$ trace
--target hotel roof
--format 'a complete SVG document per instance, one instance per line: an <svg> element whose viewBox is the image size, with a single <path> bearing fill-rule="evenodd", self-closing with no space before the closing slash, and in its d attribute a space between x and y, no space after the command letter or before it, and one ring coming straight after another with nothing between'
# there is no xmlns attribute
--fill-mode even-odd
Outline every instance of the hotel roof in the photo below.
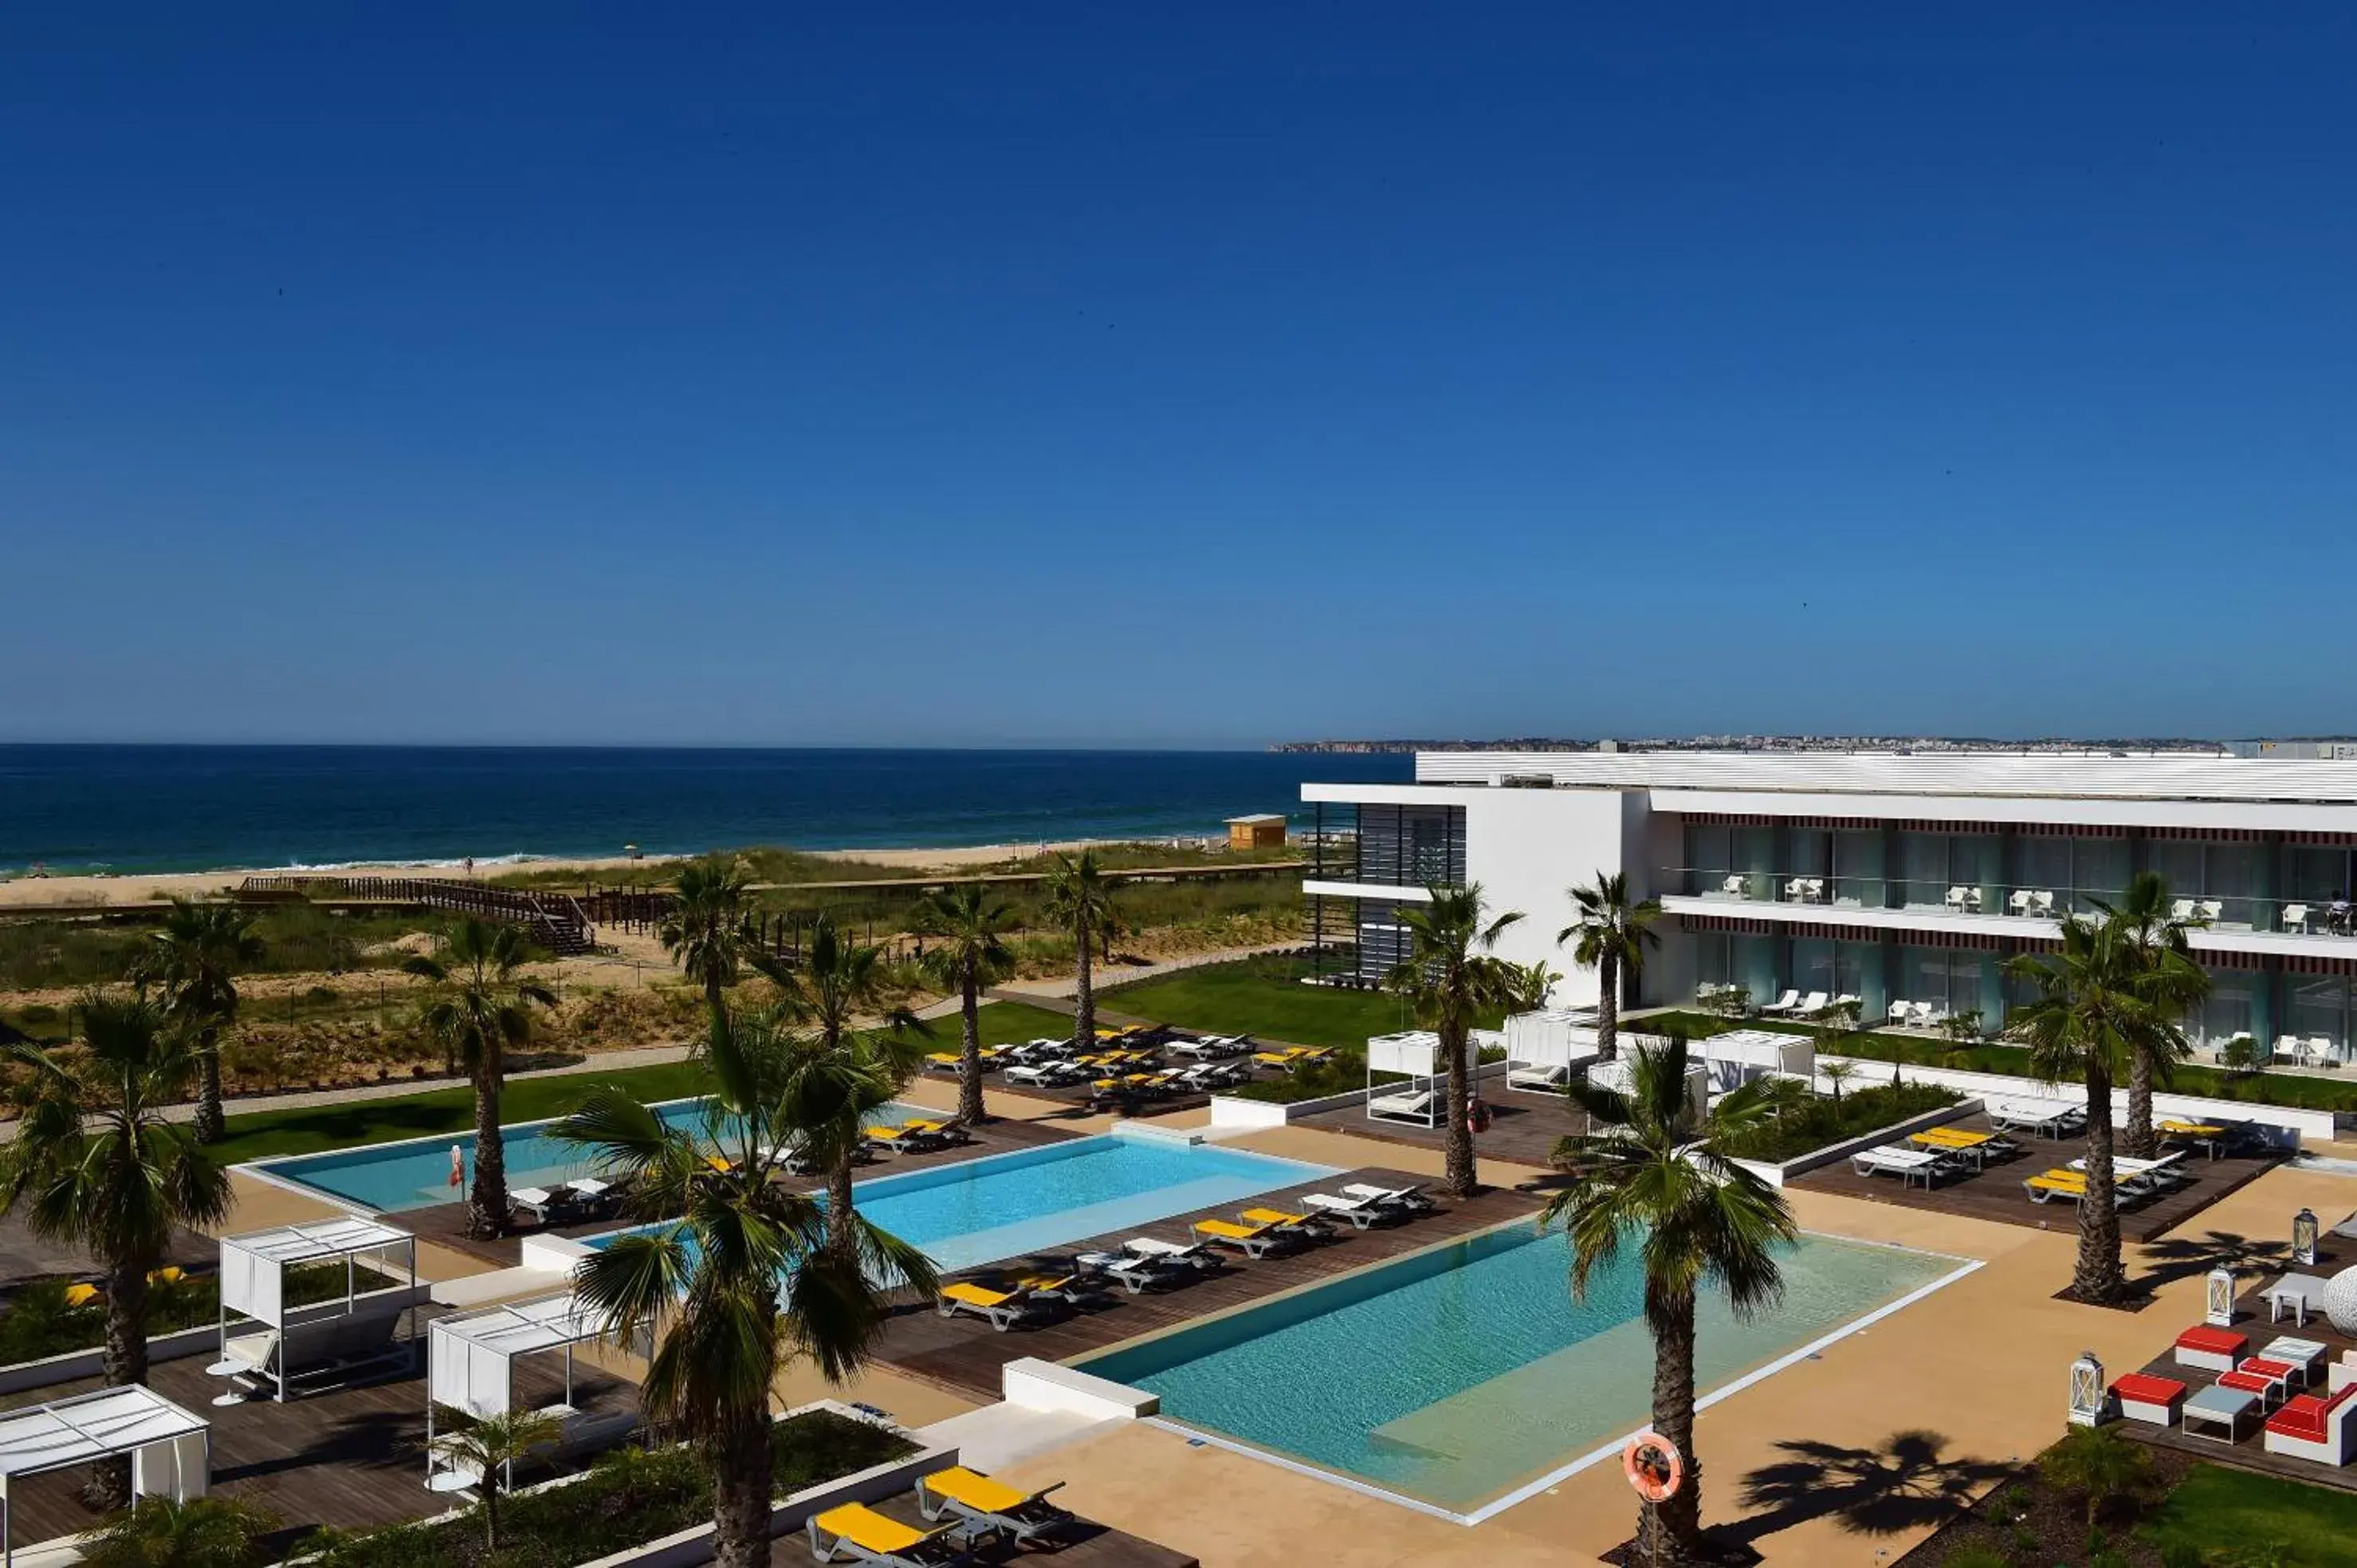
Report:
<svg viewBox="0 0 2357 1568"><path fill-rule="evenodd" d="M1760 753L1644 752L1601 753L1435 752L1416 754L1416 781L1425 784L1487 784L1549 778L1559 787L1867 794L2349 804L2357 801L2357 762L2158 754L2126 757L2072 754L1792 752Z"/></svg>

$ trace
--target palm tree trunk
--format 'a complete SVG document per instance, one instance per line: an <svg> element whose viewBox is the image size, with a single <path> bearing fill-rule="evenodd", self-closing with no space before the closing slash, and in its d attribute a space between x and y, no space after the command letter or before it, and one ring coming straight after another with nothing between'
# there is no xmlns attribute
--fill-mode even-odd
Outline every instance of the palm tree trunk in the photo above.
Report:
<svg viewBox="0 0 2357 1568"><path fill-rule="evenodd" d="M770 1556L768 1529L771 1500L771 1435L765 1401L762 1406L730 1423L708 1446L715 1481L715 1568L767 1568Z"/></svg>
<svg viewBox="0 0 2357 1568"><path fill-rule="evenodd" d="M500 1543L499 1513L500 1477L488 1471L483 1477L480 1490L486 1533L487 1550L497 1552Z"/></svg>
<svg viewBox="0 0 2357 1568"><path fill-rule="evenodd" d="M1467 1062L1468 1042L1460 1031L1451 1030L1444 1034L1442 1044L1447 1057L1447 1086L1446 1184L1452 1196L1468 1199L1475 1194L1478 1179L1473 1137L1469 1118L1469 1084Z"/></svg>
<svg viewBox="0 0 2357 1568"><path fill-rule="evenodd" d="M853 1189L853 1153L848 1149L830 1165L827 1184L828 1215L826 1245L831 1254L846 1269L856 1268L858 1251Z"/></svg>
<svg viewBox="0 0 2357 1568"><path fill-rule="evenodd" d="M1695 1309L1692 1294L1659 1294L1649 1289L1644 1311L1656 1351L1652 1402L1652 1430L1670 1443L1684 1461L1684 1476L1678 1491L1659 1504L1641 1506L1637 1537L1641 1559L1660 1568L1698 1562L1703 1547L1700 1521L1701 1464L1694 1447Z"/></svg>
<svg viewBox="0 0 2357 1568"><path fill-rule="evenodd" d="M478 1239L494 1239L505 1231L510 1204L504 1175L504 1155L499 1111L504 1079L493 1047L486 1047L486 1060L476 1071L476 1169L470 1195L468 1234Z"/></svg>
<svg viewBox="0 0 2357 1568"><path fill-rule="evenodd" d="M1608 950L1600 954L1598 966L1599 987L1597 1030L1598 1060L1614 1060L1617 1048L1618 998L1619 981L1617 955Z"/></svg>
<svg viewBox="0 0 2357 1568"><path fill-rule="evenodd" d="M1086 1051L1094 1047L1095 1011L1092 980L1092 939L1087 922L1078 923L1075 1029L1074 1043L1076 1050Z"/></svg>
<svg viewBox="0 0 2357 1568"><path fill-rule="evenodd" d="M985 1117L979 1042L977 979L974 967L969 963L962 971L962 1030L960 1119L970 1124L979 1124Z"/></svg>
<svg viewBox="0 0 2357 1568"><path fill-rule="evenodd" d="M717 973L710 973L705 976L704 986L710 1018L716 1023L724 1017L726 1005L724 992L720 978Z"/></svg>
<svg viewBox="0 0 2357 1568"><path fill-rule="evenodd" d="M198 1100L193 1122L194 1136L201 1144L218 1143L225 1134L225 1121L222 1104L222 1088L218 1029L207 1029L199 1041L199 1056L200 1070Z"/></svg>
<svg viewBox="0 0 2357 1568"><path fill-rule="evenodd" d="M2115 1193L2111 1085L2108 1074L2096 1068L2087 1073L2087 1142L2085 1160L2085 1196L2079 1207L2079 1247L2072 1290L2079 1300L2093 1304L2114 1304L2126 1294Z"/></svg>
<svg viewBox="0 0 2357 1568"><path fill-rule="evenodd" d="M2152 1110L2154 1084L2154 1063L2151 1055L2140 1047L2132 1052L2127 1102L2127 1124L2125 1136L2126 1153L2134 1158L2147 1159L2155 1157L2156 1146Z"/></svg>
<svg viewBox="0 0 2357 1568"><path fill-rule="evenodd" d="M107 1269L105 1335L102 1359L103 1378L109 1387L145 1383L149 1370L146 1332L149 1262L144 1258L124 1257L114 1260ZM128 1506L131 1499L131 1466L128 1455L98 1463L83 1493L93 1506L110 1510Z"/></svg>

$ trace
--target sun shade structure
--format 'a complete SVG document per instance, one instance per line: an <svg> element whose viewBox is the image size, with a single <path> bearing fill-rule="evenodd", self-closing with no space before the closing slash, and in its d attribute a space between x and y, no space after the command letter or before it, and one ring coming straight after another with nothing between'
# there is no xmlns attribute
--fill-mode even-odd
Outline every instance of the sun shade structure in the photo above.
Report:
<svg viewBox="0 0 2357 1568"><path fill-rule="evenodd" d="M131 1456L134 1497L167 1496L181 1502L206 1494L210 1480L209 1422L139 1384L103 1389L59 1401L0 1413L0 1563L13 1568L12 1492L17 1479L126 1455Z"/></svg>
<svg viewBox="0 0 2357 1568"><path fill-rule="evenodd" d="M1442 1101L1436 1063L1440 1043L1438 1035L1431 1031L1409 1031L1369 1037L1365 1054L1367 1093L1366 1112L1370 1121L1403 1122L1430 1129L1438 1126ZM1405 1075L1405 1083L1393 1081Z"/></svg>
<svg viewBox="0 0 2357 1568"><path fill-rule="evenodd" d="M296 1224L221 1239L220 1252L220 1358L207 1371L233 1380L237 1390L217 1398L215 1403L239 1403L248 1391L273 1389L275 1400L287 1401L296 1385L414 1354L412 1343L394 1343L400 1316L420 1301L415 1268L415 1241L412 1234L373 1219L355 1216ZM345 1285L341 1295L297 1306L287 1305L287 1273L301 1266L341 1262ZM234 1312L265 1326L262 1331L231 1336L230 1317ZM368 1283L358 1273L364 1262L382 1279L402 1279L406 1288Z"/></svg>
<svg viewBox="0 0 2357 1568"><path fill-rule="evenodd" d="M631 1429L638 1417L629 1411L595 1418L575 1407L574 1348L602 1337L602 1315L567 1293L434 1319L428 1326L427 1487L439 1491L461 1490L480 1480L435 1441L436 1409L445 1407L480 1421L515 1409L514 1363L522 1357L561 1353L564 1364L564 1396L560 1403L540 1409L561 1424L560 1450L573 1452L601 1446Z"/></svg>

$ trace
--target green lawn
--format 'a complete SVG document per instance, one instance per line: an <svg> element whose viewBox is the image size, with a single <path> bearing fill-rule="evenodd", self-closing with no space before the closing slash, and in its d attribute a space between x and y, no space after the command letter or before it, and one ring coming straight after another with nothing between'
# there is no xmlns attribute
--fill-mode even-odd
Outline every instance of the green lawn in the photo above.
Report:
<svg viewBox="0 0 2357 1568"><path fill-rule="evenodd" d="M2176 1068L2169 1088L2185 1094L2303 1109L2357 1112L2357 1075L2342 1079L2278 1074L2232 1074L2209 1066L2188 1063ZM1869 1032L1839 1037L1838 1053L1865 1058L2026 1077L2031 1076L2027 1049L2009 1044L1955 1045L1926 1037ZM1803 1023L1751 1017L1737 1023L1710 1014L1684 1009L1631 1022L1630 1027L1641 1030L1649 1024L1663 1021L1683 1022L1700 1036L1739 1026L1815 1036L1832 1050L1834 1032Z"/></svg>
<svg viewBox="0 0 2357 1568"><path fill-rule="evenodd" d="M213 1150L226 1163L349 1147L419 1136L471 1131L473 1121L472 1090L457 1085L409 1095L327 1106L229 1116L227 1138ZM511 1081L501 1098L501 1119L506 1124L536 1121L572 1112L591 1090L612 1085L647 1102L683 1098L706 1091L707 1080L702 1070L686 1063L603 1070L593 1063L574 1072ZM994 1003L981 1008L978 1017L984 1045L1018 1042L1039 1036L1069 1037L1072 1021L1054 1012L1018 1004ZM959 1020L953 1015L930 1023L942 1049L956 1049L960 1036Z"/></svg>
<svg viewBox="0 0 2357 1568"><path fill-rule="evenodd" d="M2199 1552L2202 1562L2282 1562L2306 1568L2357 1568L2357 1495L2202 1464L2195 1467L2162 1505L2147 1517L2141 1531L2164 1550L2180 1542ZM2289 1549L2279 1557L2259 1555L2253 1550L2282 1543Z"/></svg>
<svg viewBox="0 0 2357 1568"><path fill-rule="evenodd" d="M1310 966L1299 959L1267 957L1198 968L1098 993L1102 1004L1122 1013L1209 1032L1248 1035L1305 1045L1362 1048L1368 1037L1415 1026L1400 1000L1383 993L1300 984ZM1500 1020L1489 1017L1483 1025L1495 1027Z"/></svg>

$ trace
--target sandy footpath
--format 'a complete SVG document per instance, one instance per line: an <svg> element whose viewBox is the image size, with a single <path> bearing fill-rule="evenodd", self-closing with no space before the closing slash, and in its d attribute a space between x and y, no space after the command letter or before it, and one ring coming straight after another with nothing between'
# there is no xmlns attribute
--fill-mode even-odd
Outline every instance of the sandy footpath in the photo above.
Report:
<svg viewBox="0 0 2357 1568"><path fill-rule="evenodd" d="M169 874L18 875L0 882L0 908L29 906L131 906L169 897L203 897L233 887L246 875L315 871L319 868L284 867ZM1073 850L1099 841L1064 841L946 848L854 849L811 852L827 857L914 870L990 865L1049 850ZM518 870L602 871L683 858L651 854L635 862L624 857L527 859L480 863L478 875L492 875ZM360 864L337 868L336 875L455 876L464 873L449 861Z"/></svg>

